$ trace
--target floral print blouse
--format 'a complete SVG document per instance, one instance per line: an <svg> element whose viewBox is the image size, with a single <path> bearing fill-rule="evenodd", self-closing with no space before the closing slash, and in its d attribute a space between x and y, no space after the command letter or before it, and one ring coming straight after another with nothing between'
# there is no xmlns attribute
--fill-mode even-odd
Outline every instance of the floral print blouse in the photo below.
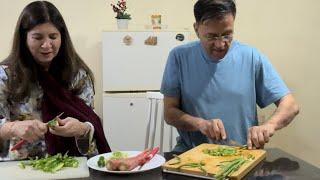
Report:
<svg viewBox="0 0 320 180"><path fill-rule="evenodd" d="M41 107L41 103L43 95L43 91L40 85L35 86L31 93L30 97L25 98L23 102L15 103L11 103L6 90L7 86L8 78L6 71L7 66L0 66L0 118L0 128L7 121L14 120L37 119L42 120ZM41 156L46 155L46 148L44 138L32 143L25 143L19 150L10 151L11 147L17 143L21 139L13 138L5 142L0 140L0 161L13 160L24 159L28 157ZM94 94L93 85L91 80L85 71L82 68L75 77L71 84L71 89L80 85L82 88L77 95L80 98L89 106L93 108L93 98ZM95 143L92 139L94 130L92 125L92 127L89 138L90 144L89 152L93 153L97 153Z"/></svg>

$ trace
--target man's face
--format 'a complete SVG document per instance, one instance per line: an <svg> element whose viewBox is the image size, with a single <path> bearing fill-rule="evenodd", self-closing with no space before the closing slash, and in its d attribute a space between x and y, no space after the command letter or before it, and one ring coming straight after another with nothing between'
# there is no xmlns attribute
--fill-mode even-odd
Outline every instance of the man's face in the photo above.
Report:
<svg viewBox="0 0 320 180"><path fill-rule="evenodd" d="M226 54L231 44L234 27L234 18L232 14L231 13L226 15L221 19L217 20L218 19L207 20L201 23L195 23L194 26L195 30L200 41L209 56L213 59L222 59Z"/></svg>

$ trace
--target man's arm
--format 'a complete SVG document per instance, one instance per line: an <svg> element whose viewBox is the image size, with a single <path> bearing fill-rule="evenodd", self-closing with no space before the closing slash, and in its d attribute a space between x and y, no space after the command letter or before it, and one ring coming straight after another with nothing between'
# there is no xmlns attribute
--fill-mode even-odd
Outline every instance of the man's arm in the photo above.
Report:
<svg viewBox="0 0 320 180"><path fill-rule="evenodd" d="M299 108L292 95L293 94L289 94L276 101L275 104L277 107L275 111L268 121L267 121L261 125L257 126L254 126L248 129L248 133L247 142L248 148L250 149L254 146L258 148L263 148L264 144L268 142L270 137L274 134L275 131L280 129L284 127L290 123L299 112Z"/></svg>
<svg viewBox="0 0 320 180"><path fill-rule="evenodd" d="M277 107L275 111L268 121L266 123L272 124L275 126L275 130L278 130L288 125L294 118L299 112L299 108L292 94L289 94L276 101L275 104Z"/></svg>
<svg viewBox="0 0 320 180"><path fill-rule="evenodd" d="M164 112L165 120L168 124L176 127L176 128L188 131L194 131L198 130L198 124L200 120L200 118L195 117L188 114L180 110L180 99L175 97L172 97L164 96Z"/></svg>
<svg viewBox="0 0 320 180"><path fill-rule="evenodd" d="M170 125L174 126L179 129L181 129L187 131L199 131L203 134L210 138L219 140L220 139L224 139L226 138L226 134L223 123L220 119L216 119L206 120L202 118L192 116L180 110L180 99L175 97L172 97L164 96L164 113L166 122Z"/></svg>

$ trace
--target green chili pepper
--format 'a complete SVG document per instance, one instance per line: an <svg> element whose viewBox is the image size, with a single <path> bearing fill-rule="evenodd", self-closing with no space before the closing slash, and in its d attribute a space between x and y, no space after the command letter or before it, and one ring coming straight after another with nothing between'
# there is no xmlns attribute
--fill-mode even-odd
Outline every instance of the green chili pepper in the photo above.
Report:
<svg viewBox="0 0 320 180"><path fill-rule="evenodd" d="M39 170L43 170L41 171L54 173L60 170L65 167L74 167L74 168L78 167L79 163L79 161L73 157L67 155L67 153L62 156L62 155L63 154L59 153L53 156L47 155L44 157L39 159L37 156L35 159L30 159L30 160L25 162L21 162L17 165L22 168L25 168L25 166L30 166L34 169Z"/></svg>
<svg viewBox="0 0 320 180"><path fill-rule="evenodd" d="M187 163L183 164L178 167L179 170L184 167L185 168L199 168L203 173L207 174L207 171L202 167L205 166L205 163L201 161L201 162L196 163L196 162Z"/></svg>
<svg viewBox="0 0 320 180"><path fill-rule="evenodd" d="M58 121L55 117L54 119L49 121L47 124L47 126L51 128L56 126L59 125Z"/></svg>

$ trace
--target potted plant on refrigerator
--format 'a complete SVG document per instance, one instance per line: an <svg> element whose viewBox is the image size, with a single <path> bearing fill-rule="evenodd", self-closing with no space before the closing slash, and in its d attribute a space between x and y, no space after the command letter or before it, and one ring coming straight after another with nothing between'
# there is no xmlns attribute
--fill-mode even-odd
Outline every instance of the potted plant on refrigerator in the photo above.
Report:
<svg viewBox="0 0 320 180"><path fill-rule="evenodd" d="M117 20L118 29L128 29L128 25L130 18L131 20L131 15L128 13L127 12L126 0L118 0L116 5L111 3L112 8L115 13L116 13L116 17L115 17Z"/></svg>

